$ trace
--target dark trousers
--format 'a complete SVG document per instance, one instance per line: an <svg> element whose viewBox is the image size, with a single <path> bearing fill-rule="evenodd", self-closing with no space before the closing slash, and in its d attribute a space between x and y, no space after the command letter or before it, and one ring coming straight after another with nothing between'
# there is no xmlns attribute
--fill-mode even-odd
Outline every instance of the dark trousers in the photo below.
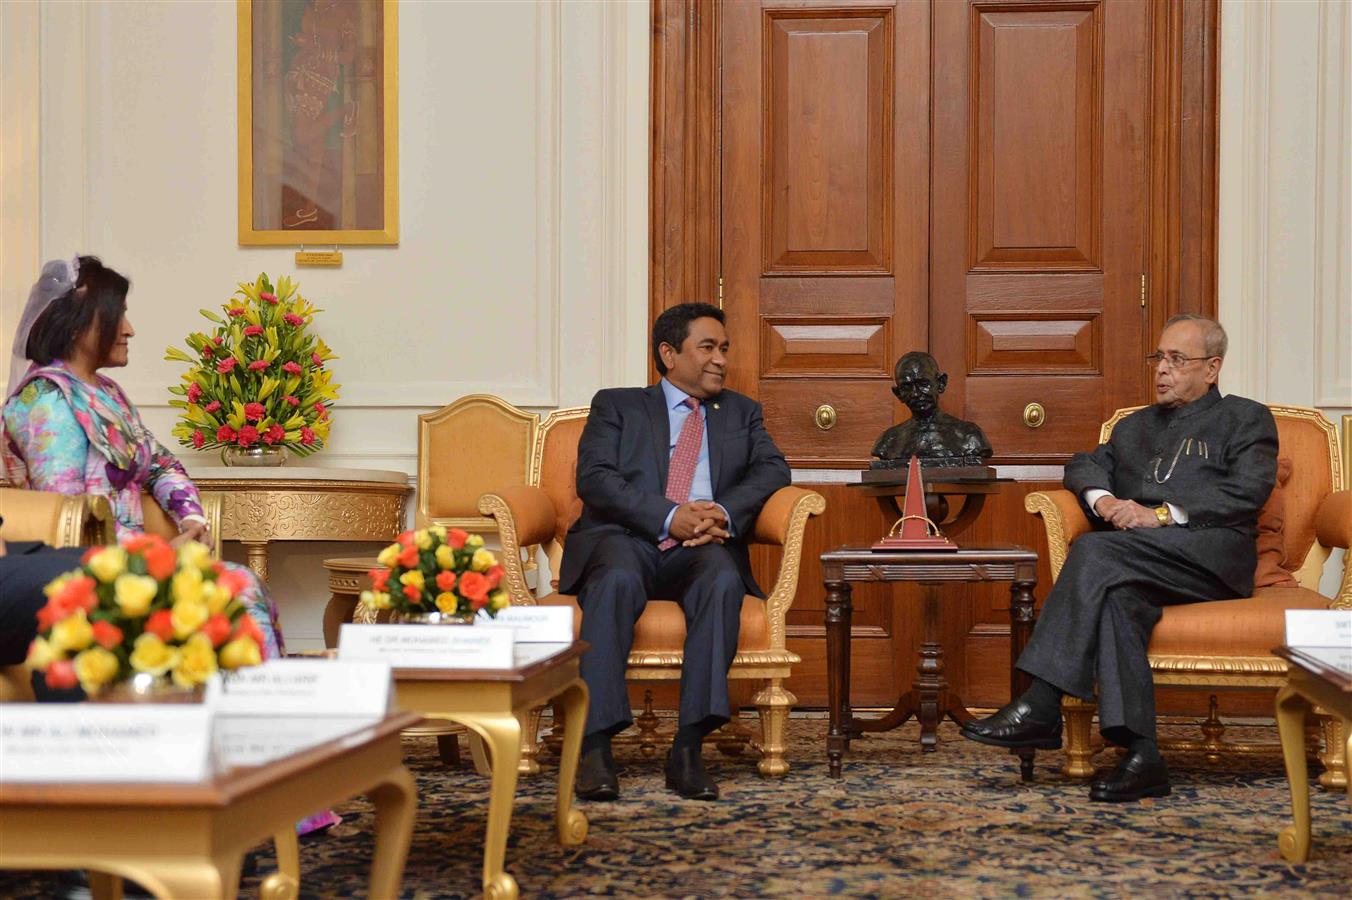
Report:
<svg viewBox="0 0 1352 900"><path fill-rule="evenodd" d="M1146 652L1152 631L1162 615L1162 606L1236 597L1236 592L1186 552L1186 544L1163 538L1160 529L1132 529L1124 531L1093 532L1077 538L1040 614L1032 636L1017 664L1018 668L1078 698L1093 699L1097 682L1100 729L1110 740L1123 744L1122 727L1136 736L1154 739L1156 732L1153 680Z"/></svg>
<svg viewBox="0 0 1352 900"><path fill-rule="evenodd" d="M79 568L83 548L53 548L35 541L8 544L6 555L0 557L0 665L14 665L24 662L29 645L37 634L36 613L47 601L42 589L61 574Z"/></svg>
<svg viewBox="0 0 1352 900"><path fill-rule="evenodd" d="M731 717L727 675L736 651L745 586L735 561L728 549L716 543L694 548L676 547L661 553L655 545L626 533L605 536L593 552L582 579L578 600L583 613L581 636L592 648L581 659L580 670L591 697L585 733L604 731L615 734L633 721L624 678L636 623L650 598L676 600L683 608L687 629L680 687L679 724L693 725L711 717L725 722Z"/></svg>

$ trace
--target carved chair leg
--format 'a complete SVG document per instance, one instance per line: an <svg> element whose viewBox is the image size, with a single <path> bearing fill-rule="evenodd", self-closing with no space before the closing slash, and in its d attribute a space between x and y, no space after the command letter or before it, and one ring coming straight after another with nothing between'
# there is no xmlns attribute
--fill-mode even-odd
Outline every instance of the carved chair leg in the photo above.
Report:
<svg viewBox="0 0 1352 900"><path fill-rule="evenodd" d="M543 706L533 708L518 717L521 724L521 757L519 765L519 775L532 775L540 773L538 732L540 721L543 710Z"/></svg>
<svg viewBox="0 0 1352 900"><path fill-rule="evenodd" d="M1094 752L1091 740L1091 732L1092 720L1097 708L1096 702L1083 700L1067 695L1062 702L1062 710L1065 723L1065 745L1066 761L1062 771L1067 777L1081 779L1093 777L1094 769L1092 759Z"/></svg>
<svg viewBox="0 0 1352 900"><path fill-rule="evenodd" d="M1322 708L1316 706L1315 711L1322 734L1322 745L1318 757L1325 770L1318 777L1319 784L1326 791L1348 791L1352 797L1352 784L1349 780L1349 768L1348 745L1352 738L1343 722L1337 717L1329 714Z"/></svg>
<svg viewBox="0 0 1352 900"><path fill-rule="evenodd" d="M458 734L444 734L436 736L440 760L445 765L452 768L457 768L460 764L460 754Z"/></svg>
<svg viewBox="0 0 1352 900"><path fill-rule="evenodd" d="M741 756L752 742L752 735L750 731L741 720L740 707L734 706L732 710L732 716L729 722L724 724L715 734L715 745L722 754L732 757Z"/></svg>
<svg viewBox="0 0 1352 900"><path fill-rule="evenodd" d="M775 777L786 775L790 767L785 758L785 728L789 713L797 700L796 696L782 686L782 679L774 678L757 694L754 701L759 713L762 729L762 739L758 748L763 756L758 765L758 770L762 776Z"/></svg>
<svg viewBox="0 0 1352 900"><path fill-rule="evenodd" d="M652 690L645 690L643 711L635 721L638 728L638 739L641 752L644 758L651 759L657 755L659 743L662 739L658 731L659 720L654 711Z"/></svg>

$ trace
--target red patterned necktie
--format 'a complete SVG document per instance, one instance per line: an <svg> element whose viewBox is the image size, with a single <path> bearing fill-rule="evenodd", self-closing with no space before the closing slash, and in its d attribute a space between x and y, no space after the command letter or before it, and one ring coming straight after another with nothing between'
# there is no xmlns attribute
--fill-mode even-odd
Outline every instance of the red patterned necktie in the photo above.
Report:
<svg viewBox="0 0 1352 900"><path fill-rule="evenodd" d="M670 460L665 497L674 503L683 504L689 500L689 495L700 452L703 436L703 418L699 412L700 400L691 397L682 401L692 410L686 417ZM676 539L669 537L659 543L659 551L665 551L679 543Z"/></svg>

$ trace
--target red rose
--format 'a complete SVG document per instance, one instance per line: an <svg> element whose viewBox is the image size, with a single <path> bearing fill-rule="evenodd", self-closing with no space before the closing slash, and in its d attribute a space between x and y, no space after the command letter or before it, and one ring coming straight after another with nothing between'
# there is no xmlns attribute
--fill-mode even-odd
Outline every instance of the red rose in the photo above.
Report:
<svg viewBox="0 0 1352 900"><path fill-rule="evenodd" d="M292 407L298 407L300 402L298 398L292 395L284 395L282 398L283 402Z"/></svg>
<svg viewBox="0 0 1352 900"><path fill-rule="evenodd" d="M213 400L204 407L204 410L209 413L214 413L220 409L221 405L220 401Z"/></svg>
<svg viewBox="0 0 1352 900"><path fill-rule="evenodd" d="M316 437L313 431L309 427L302 426L300 430L300 441L302 445L309 446L315 443Z"/></svg>
<svg viewBox="0 0 1352 900"><path fill-rule="evenodd" d="M285 439L285 430L279 424L274 424L266 429L262 436L264 443L271 445Z"/></svg>
<svg viewBox="0 0 1352 900"><path fill-rule="evenodd" d="M225 590L233 597L239 594L250 586L250 580L248 575L240 571L226 568L222 566L217 572L216 585Z"/></svg>
<svg viewBox="0 0 1352 900"><path fill-rule="evenodd" d="M469 571L459 577L459 590L461 595L472 601L481 601L486 599L489 588L487 578L481 573Z"/></svg>
<svg viewBox="0 0 1352 900"><path fill-rule="evenodd" d="M85 565L96 555L104 549L102 546L95 546L87 549L81 556L81 565Z"/></svg>
<svg viewBox="0 0 1352 900"><path fill-rule="evenodd" d="M450 591L454 588L457 579L456 574L452 571L441 571L436 576L435 581L437 588L443 592Z"/></svg>
<svg viewBox="0 0 1352 900"><path fill-rule="evenodd" d="M87 575L78 575L67 580L61 589L53 599L58 605L72 612L77 608L82 608L87 612L91 612L98 606L98 599L95 590L95 581Z"/></svg>
<svg viewBox="0 0 1352 900"><path fill-rule="evenodd" d="M153 634L162 641L167 642L173 639L174 629L171 618L172 614L169 609L160 609L151 614L144 627L145 632Z"/></svg>
<svg viewBox="0 0 1352 900"><path fill-rule="evenodd" d="M278 304L278 299L274 294L267 292L260 292L259 299L274 305Z"/></svg>
<svg viewBox="0 0 1352 900"><path fill-rule="evenodd" d="M390 570L385 568L372 569L368 573L374 590L385 592L390 574Z"/></svg>
<svg viewBox="0 0 1352 900"><path fill-rule="evenodd" d="M205 440L205 436L200 429L195 429L192 435L192 444L195 449L200 449L204 446Z"/></svg>
<svg viewBox="0 0 1352 900"><path fill-rule="evenodd" d="M140 553L152 543L155 538L151 534L141 533L131 535L124 539L121 543L122 548L130 553Z"/></svg>
<svg viewBox="0 0 1352 900"><path fill-rule="evenodd" d="M121 644L124 636L122 629L106 621L100 620L92 623L94 641L104 648L110 650Z"/></svg>
<svg viewBox="0 0 1352 900"><path fill-rule="evenodd" d="M246 448L257 442L259 438L259 433L256 427L249 425L245 425L239 430L237 442L240 447Z"/></svg>
<svg viewBox="0 0 1352 900"><path fill-rule="evenodd" d="M463 548L469 535L467 531L457 528L452 528L448 530L446 542L453 548L458 550Z"/></svg>
<svg viewBox="0 0 1352 900"><path fill-rule="evenodd" d="M251 371L261 371L267 369L270 364L269 360L254 360L248 364L248 369Z"/></svg>
<svg viewBox="0 0 1352 900"><path fill-rule="evenodd" d="M187 389L187 398L190 403L197 403L200 399L202 395L202 390L199 384L192 382Z"/></svg>
<svg viewBox="0 0 1352 900"><path fill-rule="evenodd" d="M288 362L282 365L282 371L290 375L300 375L303 371L301 367L295 362Z"/></svg>
<svg viewBox="0 0 1352 900"><path fill-rule="evenodd" d="M211 616L202 627L202 631L211 640L213 647L218 647L231 635L232 625L228 617L222 613L216 613Z"/></svg>
<svg viewBox="0 0 1352 900"><path fill-rule="evenodd" d="M415 541L414 531L410 530L406 530L397 536L396 541L404 547L406 548L414 545Z"/></svg>
<svg viewBox="0 0 1352 900"><path fill-rule="evenodd" d="M236 318L244 315L246 311L244 307L232 307L227 309L228 315L233 318Z"/></svg>
<svg viewBox="0 0 1352 900"><path fill-rule="evenodd" d="M418 562L419 552L417 546L409 546L400 552L397 558L398 564L405 568L413 568L417 566Z"/></svg>
<svg viewBox="0 0 1352 900"><path fill-rule="evenodd" d="M490 590L495 589L499 584L504 574L504 568L500 565L495 565L485 572Z"/></svg>
<svg viewBox="0 0 1352 900"><path fill-rule="evenodd" d="M236 364L236 360L232 357L226 357L217 363L216 369L219 374L229 374Z"/></svg>
<svg viewBox="0 0 1352 900"><path fill-rule="evenodd" d="M255 621L246 613L236 621L233 637L249 637L261 650L265 643L263 635Z"/></svg>
<svg viewBox="0 0 1352 900"><path fill-rule="evenodd" d="M253 325L245 328L242 333L245 337L254 336L261 336L264 332L264 328L260 325Z"/></svg>
<svg viewBox="0 0 1352 900"><path fill-rule="evenodd" d="M59 608L50 601L37 611L36 618L39 632L46 632L57 622L65 617Z"/></svg>
<svg viewBox="0 0 1352 900"><path fill-rule="evenodd" d="M297 327L299 327L303 325L305 321L303 317L293 313L288 313L283 316L285 322L290 325Z"/></svg>
<svg viewBox="0 0 1352 900"><path fill-rule="evenodd" d="M311 358L314 365L318 368L322 368L324 364L323 360L318 353L313 353Z"/></svg>
<svg viewBox="0 0 1352 900"><path fill-rule="evenodd" d="M471 606L476 611L486 606L488 602L487 595L470 600Z"/></svg>
<svg viewBox="0 0 1352 900"><path fill-rule="evenodd" d="M78 681L72 660L58 660L52 662L45 671L45 679L48 687L54 690L63 690L73 688L77 685Z"/></svg>
<svg viewBox="0 0 1352 900"><path fill-rule="evenodd" d="M146 549L144 556L146 562L147 574L160 581L170 578L175 572L177 559L175 550L166 542L162 541Z"/></svg>
<svg viewBox="0 0 1352 900"><path fill-rule="evenodd" d="M414 585L403 585L402 592L406 598L413 603L420 603L422 591Z"/></svg>
<svg viewBox="0 0 1352 900"><path fill-rule="evenodd" d="M223 425L218 428L216 435L216 441L224 443L233 443L236 437L236 432L228 425Z"/></svg>
<svg viewBox="0 0 1352 900"><path fill-rule="evenodd" d="M245 418L249 421L260 421L266 414L266 410L263 403L253 402L245 405Z"/></svg>

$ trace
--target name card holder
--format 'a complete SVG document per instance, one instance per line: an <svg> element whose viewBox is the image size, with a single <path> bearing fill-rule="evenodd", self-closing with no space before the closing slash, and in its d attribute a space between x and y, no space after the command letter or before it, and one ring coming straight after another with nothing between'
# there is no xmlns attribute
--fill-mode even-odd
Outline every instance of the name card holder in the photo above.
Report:
<svg viewBox="0 0 1352 900"><path fill-rule="evenodd" d="M343 624L339 631L338 656L341 661L356 660L380 661L397 668L460 669L513 669L514 631L509 628L486 628L462 625L367 625Z"/></svg>
<svg viewBox="0 0 1352 900"><path fill-rule="evenodd" d="M82 704L5 704L0 720L0 782L82 783L199 783L211 775L212 710L205 704Z"/></svg>
<svg viewBox="0 0 1352 900"><path fill-rule="evenodd" d="M280 716L313 717L382 717L391 708L392 680L390 663L382 661L342 661L322 659L278 659L213 678L208 684L206 700L218 714L229 716L271 717Z"/></svg>
<svg viewBox="0 0 1352 900"><path fill-rule="evenodd" d="M1306 610L1294 609L1285 611L1285 643L1292 647L1307 647L1352 648L1352 610L1327 609L1323 610Z"/></svg>
<svg viewBox="0 0 1352 900"><path fill-rule="evenodd" d="M345 736L358 741L367 728L379 722L384 716L325 717L321 716L271 716L267 717L224 715L215 719L215 746L218 757L224 767L235 767L261 765Z"/></svg>
<svg viewBox="0 0 1352 900"><path fill-rule="evenodd" d="M569 643L573 640L574 610L567 606L511 606L499 611L496 618L491 618L481 611L476 621L476 627L511 627L518 643Z"/></svg>

